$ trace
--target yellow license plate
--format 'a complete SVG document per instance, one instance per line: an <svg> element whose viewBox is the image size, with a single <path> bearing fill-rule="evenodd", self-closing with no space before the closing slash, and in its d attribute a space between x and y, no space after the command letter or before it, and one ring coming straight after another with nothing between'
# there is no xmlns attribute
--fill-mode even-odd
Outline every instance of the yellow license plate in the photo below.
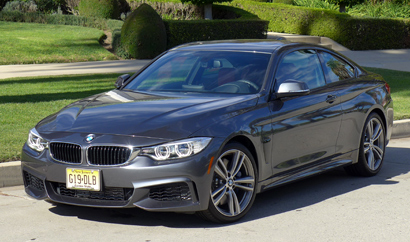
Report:
<svg viewBox="0 0 410 242"><path fill-rule="evenodd" d="M100 191L101 189L101 179L100 172L99 170L83 169L67 168L66 171L66 188L69 189L85 190L94 191Z"/></svg>

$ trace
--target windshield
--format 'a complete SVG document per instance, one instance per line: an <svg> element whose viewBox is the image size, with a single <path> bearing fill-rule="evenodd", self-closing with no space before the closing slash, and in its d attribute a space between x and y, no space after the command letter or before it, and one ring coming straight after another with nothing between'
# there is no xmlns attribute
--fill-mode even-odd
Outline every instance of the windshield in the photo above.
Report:
<svg viewBox="0 0 410 242"><path fill-rule="evenodd" d="M125 87L126 90L140 91L181 92L229 93L248 94L259 92L262 88L266 71L270 58L270 54L246 52L208 51L173 51L164 55L152 64L129 83Z"/></svg>

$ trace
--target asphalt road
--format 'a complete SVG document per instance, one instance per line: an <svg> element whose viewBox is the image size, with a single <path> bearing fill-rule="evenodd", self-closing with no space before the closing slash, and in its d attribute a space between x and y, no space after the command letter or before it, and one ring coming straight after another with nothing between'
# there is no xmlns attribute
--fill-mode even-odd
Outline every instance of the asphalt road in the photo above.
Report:
<svg viewBox="0 0 410 242"><path fill-rule="evenodd" d="M226 225L216 225L205 222L193 215L169 213L151 213L138 209L119 210L87 208L63 205L55 206L43 201L34 200L26 196L22 187L0 188L0 241L138 241L263 241L384 241L410 241L410 210L409 206L410 188L410 138L392 140L387 149L384 166L379 175L369 178L350 177L341 170L334 171L275 189L258 195L250 213L238 223Z"/></svg>

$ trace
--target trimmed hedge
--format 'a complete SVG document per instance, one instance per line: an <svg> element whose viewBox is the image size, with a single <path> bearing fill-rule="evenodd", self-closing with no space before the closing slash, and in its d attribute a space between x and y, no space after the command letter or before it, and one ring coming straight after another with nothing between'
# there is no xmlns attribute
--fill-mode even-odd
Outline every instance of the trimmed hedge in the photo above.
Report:
<svg viewBox="0 0 410 242"><path fill-rule="evenodd" d="M299 7L282 4L270 3L264 3L246 0L235 0L228 5L242 8L256 15L260 18L269 21L269 31L297 34L328 37L352 50L391 49L410 48L410 20L386 19L364 18L352 17L347 14L338 13L337 11Z"/></svg>
<svg viewBox="0 0 410 242"><path fill-rule="evenodd" d="M184 21L166 20L164 22L167 30L168 48L171 48L178 45L190 42L199 41L233 39L266 39L266 33L268 25L268 21L258 20L210 20Z"/></svg>
<svg viewBox="0 0 410 242"><path fill-rule="evenodd" d="M0 21L21 22L36 23L49 24L70 25L87 27L96 28L102 30L112 30L120 28L123 24L124 21L99 18L86 17L71 15L53 15L38 13L23 13L16 11L9 12L1 11L0 14Z"/></svg>
<svg viewBox="0 0 410 242"><path fill-rule="evenodd" d="M266 33L268 22L260 20L214 20L210 21L206 20L190 21L164 20L164 22L167 34L167 49L186 43L198 41L233 39L266 39ZM112 32L112 45L115 52L118 56L126 57L128 54L120 44L121 30L117 29Z"/></svg>
<svg viewBox="0 0 410 242"><path fill-rule="evenodd" d="M90 17L94 17L110 19L118 19L120 16L119 4L117 0L81 0L78 6L79 14L83 16Z"/></svg>
<svg viewBox="0 0 410 242"><path fill-rule="evenodd" d="M142 4L127 17L122 27L121 34L121 45L128 53L132 58L143 59L152 59L167 49L167 35L163 21L156 11L148 4Z"/></svg>

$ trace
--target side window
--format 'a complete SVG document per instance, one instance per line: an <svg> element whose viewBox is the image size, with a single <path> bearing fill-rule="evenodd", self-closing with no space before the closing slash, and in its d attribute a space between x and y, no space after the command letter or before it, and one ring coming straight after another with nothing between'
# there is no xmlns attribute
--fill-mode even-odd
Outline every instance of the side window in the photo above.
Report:
<svg viewBox="0 0 410 242"><path fill-rule="evenodd" d="M322 69L318 56L314 50L298 50L300 51L295 51L288 54L283 58L278 68L276 75L276 82L278 86L285 81L290 79L304 82L308 85L309 89L312 89L326 85Z"/></svg>
<svg viewBox="0 0 410 242"><path fill-rule="evenodd" d="M354 77L354 68L345 62L334 56L333 55L326 52L321 52L321 56L323 57L325 74L326 76L326 80L329 82L335 82L347 79Z"/></svg>

